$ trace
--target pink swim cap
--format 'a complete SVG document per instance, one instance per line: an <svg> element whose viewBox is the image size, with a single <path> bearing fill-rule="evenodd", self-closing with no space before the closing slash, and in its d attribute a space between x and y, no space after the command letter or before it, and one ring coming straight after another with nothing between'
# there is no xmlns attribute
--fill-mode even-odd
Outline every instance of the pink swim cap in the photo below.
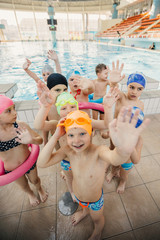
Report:
<svg viewBox="0 0 160 240"><path fill-rule="evenodd" d="M14 104L12 100L4 95L0 95L0 114L6 109Z"/></svg>

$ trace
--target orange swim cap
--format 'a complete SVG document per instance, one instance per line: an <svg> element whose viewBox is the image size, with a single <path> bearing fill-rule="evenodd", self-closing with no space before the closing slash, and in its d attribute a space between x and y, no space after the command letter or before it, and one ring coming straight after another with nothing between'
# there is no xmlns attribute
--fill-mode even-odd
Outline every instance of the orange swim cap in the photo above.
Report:
<svg viewBox="0 0 160 240"><path fill-rule="evenodd" d="M72 128L81 128L85 130L89 133L90 136L92 132L92 130L91 119L89 117L87 113L79 110L78 110L71 112L68 114L66 119L64 123L61 124L61 123L56 126L63 126L61 125L65 126L66 133L67 132Z"/></svg>

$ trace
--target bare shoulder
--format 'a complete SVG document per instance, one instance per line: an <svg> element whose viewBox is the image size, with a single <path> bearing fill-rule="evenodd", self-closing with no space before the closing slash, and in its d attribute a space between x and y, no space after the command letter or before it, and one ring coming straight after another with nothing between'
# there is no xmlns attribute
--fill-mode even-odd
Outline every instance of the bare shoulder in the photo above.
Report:
<svg viewBox="0 0 160 240"><path fill-rule="evenodd" d="M144 104L140 99L139 101L139 107L143 112L144 110Z"/></svg>

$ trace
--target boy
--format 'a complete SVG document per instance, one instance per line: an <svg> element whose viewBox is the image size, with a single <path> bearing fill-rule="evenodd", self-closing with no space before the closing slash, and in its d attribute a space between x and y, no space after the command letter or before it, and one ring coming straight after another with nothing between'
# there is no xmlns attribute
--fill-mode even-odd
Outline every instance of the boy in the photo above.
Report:
<svg viewBox="0 0 160 240"><path fill-rule="evenodd" d="M46 121L46 117L49 111L55 100L56 96L51 95L49 91L47 89L44 83L39 82L37 86L39 90L39 94L40 92L39 98L41 102L41 108L35 118L34 125L36 129L41 130L51 131L52 136L53 135L55 130L58 123L58 121L56 120ZM116 89L112 90L111 92L110 90L110 95L104 97L104 102L105 120L92 120L92 125L93 129L104 129L108 128L108 122L109 122L112 115L112 108L111 108L113 104L118 98L117 92ZM67 93L68 92L64 92L58 96L56 102L57 111L61 118L65 118L70 111L76 111L78 108L78 103L71 94ZM62 177L65 178L67 186L70 192L73 199L74 201L75 199L72 189L72 178L73 178L71 169L69 159L63 159L61 162L61 166L63 170L63 172L61 172ZM66 135L59 139L59 142L60 146L66 145Z"/></svg>
<svg viewBox="0 0 160 240"><path fill-rule="evenodd" d="M119 98L115 106L115 117L116 119L119 113L119 112L123 106L130 106L138 108L142 111L144 110L144 105L143 103L139 98L141 94L145 87L146 81L144 77L141 73L134 73L129 75L127 83L128 88L127 89L127 93L122 93L124 92L119 91ZM141 137L139 137L139 139L133 153L126 163L122 165L117 168L117 167L112 166L111 171L106 177L107 182L110 183L110 182L114 176L116 176L120 177L120 181L117 189L117 193L123 193L125 189L125 187L129 172L130 172L133 166L133 163L136 164L140 161L142 147L143 145L143 141ZM110 78L111 79L113 84L117 84L115 75L119 75L121 71L121 69L119 69L119 63L117 60L117 64L116 68L114 63L112 64L113 68ZM110 148L114 150L114 146L111 140L111 144ZM114 73L114 77L113 79L113 75Z"/></svg>
<svg viewBox="0 0 160 240"><path fill-rule="evenodd" d="M93 80L93 81L95 88L93 99L95 100L101 98L106 95L107 85L109 85L108 76L108 68L105 64L101 63L103 64L98 64L95 69L96 75L97 75L97 79ZM93 117L93 119L98 119L98 112L96 111L92 111ZM100 119L103 119L103 114L100 114Z"/></svg>
<svg viewBox="0 0 160 240"><path fill-rule="evenodd" d="M109 126L110 135L115 146L115 149L111 151L107 146L98 146L91 143L92 126L90 117L84 112L78 110L68 114L66 120L61 119L55 132L41 152L39 156L38 165L41 167L48 167L59 162L63 159L67 157L69 158L73 174L73 181L72 185L76 200L84 209L74 214L72 218L72 224L75 225L80 221L89 213L94 223L94 231L89 239L91 240L95 239L97 240L101 238L101 234L104 226L103 205L103 193L102 186L104 181L105 169L111 164L116 166L126 162L133 150L137 142L139 136L142 131L148 124L150 120L145 120L140 127L136 129L135 126L137 119L138 111L136 111L134 117L130 121L131 114L131 110L124 107L120 112L117 119L112 121ZM62 146L57 152L53 152L56 142L66 133L67 137L67 144Z"/></svg>
<svg viewBox="0 0 160 240"><path fill-rule="evenodd" d="M56 53L54 50L49 50L48 53L48 58L53 60L55 62L57 74L58 73L62 74L61 73L61 69L57 54ZM31 65L31 61L28 59L25 60L27 61L23 64L23 68L28 75L35 80L36 84L40 79L36 74L29 70L29 66ZM54 72L52 67L49 65L47 64L43 67L42 71L42 75L44 82L47 82L47 79L50 74Z"/></svg>

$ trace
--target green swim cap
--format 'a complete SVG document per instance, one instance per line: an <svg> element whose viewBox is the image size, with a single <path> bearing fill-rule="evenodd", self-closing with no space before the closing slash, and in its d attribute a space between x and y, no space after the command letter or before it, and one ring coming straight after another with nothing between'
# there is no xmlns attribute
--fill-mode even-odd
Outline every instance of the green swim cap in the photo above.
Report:
<svg viewBox="0 0 160 240"><path fill-rule="evenodd" d="M60 110L62 106L66 105L68 103L71 105L76 105L77 107L77 111L78 109L78 103L75 99L71 94L67 92L64 92L60 94L57 98L56 102L55 106L56 104L58 114L60 114Z"/></svg>

